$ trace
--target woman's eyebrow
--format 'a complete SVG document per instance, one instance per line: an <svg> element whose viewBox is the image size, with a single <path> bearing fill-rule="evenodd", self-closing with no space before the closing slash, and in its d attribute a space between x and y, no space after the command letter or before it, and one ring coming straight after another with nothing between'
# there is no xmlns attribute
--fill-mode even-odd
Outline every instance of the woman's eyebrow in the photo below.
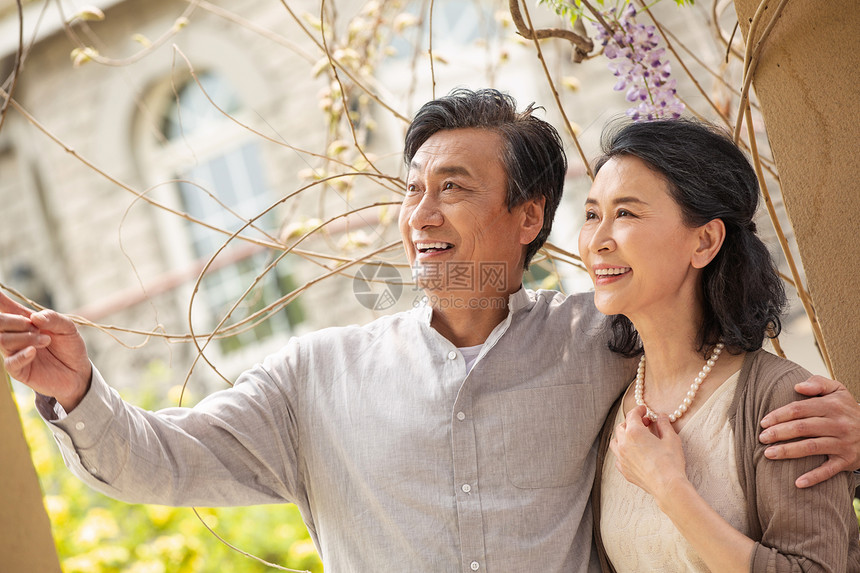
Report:
<svg viewBox="0 0 860 573"><path fill-rule="evenodd" d="M648 203L638 198L633 196L624 196L622 197L618 197L612 200L612 204L631 203L646 205ZM585 202L586 205L597 205L598 202L595 199L588 197Z"/></svg>

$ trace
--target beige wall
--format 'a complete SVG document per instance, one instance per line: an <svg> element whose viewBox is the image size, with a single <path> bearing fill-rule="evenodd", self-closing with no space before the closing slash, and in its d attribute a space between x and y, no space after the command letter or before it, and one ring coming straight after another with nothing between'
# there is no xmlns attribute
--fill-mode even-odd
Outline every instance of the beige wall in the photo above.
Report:
<svg viewBox="0 0 860 573"><path fill-rule="evenodd" d="M860 190L856 179L860 170L860 141L857 73L860 63L855 41L860 30L860 17L855 0L832 0L826 3L789 2L765 43L753 82L763 113L772 150L779 172L787 212L794 228L803 266L836 377L848 385L855 396L860 396L860 354L855 350L860 331L860 289L858 285ZM759 0L735 0L742 31L747 34ZM771 11L778 2L771 2Z"/></svg>
<svg viewBox="0 0 860 573"><path fill-rule="evenodd" d="M4 519L0 520L0 559L3 573L60 573L60 567L50 528L50 523L42 502L42 493L24 436L17 409L12 399L10 386L0 361L0 445L0 467L4 468L0 474L0 504L3 508Z"/></svg>

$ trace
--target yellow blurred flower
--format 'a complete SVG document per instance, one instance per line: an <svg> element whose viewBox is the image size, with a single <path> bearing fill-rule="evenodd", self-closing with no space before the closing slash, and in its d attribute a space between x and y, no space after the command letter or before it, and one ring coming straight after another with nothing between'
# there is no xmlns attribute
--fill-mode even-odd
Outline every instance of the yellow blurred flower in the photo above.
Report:
<svg viewBox="0 0 860 573"><path fill-rule="evenodd" d="M105 509L97 507L90 510L87 514L81 526L76 533L76 539L78 543L84 546L93 546L106 539L115 537L119 532L118 524L111 513Z"/></svg>
<svg viewBox="0 0 860 573"><path fill-rule="evenodd" d="M165 564L157 561L145 560L147 561L136 561L125 573L166 573L166 568Z"/></svg>
<svg viewBox="0 0 860 573"><path fill-rule="evenodd" d="M156 527L163 527L170 521L173 519L178 510L176 508L159 505L145 505L145 509L149 518Z"/></svg>
<svg viewBox="0 0 860 573"><path fill-rule="evenodd" d="M65 523L69 517L69 504L67 500L61 496L49 495L44 497L44 505L52 523L59 525Z"/></svg>
<svg viewBox="0 0 860 573"><path fill-rule="evenodd" d="M303 540L298 540L291 545L288 552L290 558L297 561L306 559L317 554L316 549L313 543L310 539L305 539Z"/></svg>

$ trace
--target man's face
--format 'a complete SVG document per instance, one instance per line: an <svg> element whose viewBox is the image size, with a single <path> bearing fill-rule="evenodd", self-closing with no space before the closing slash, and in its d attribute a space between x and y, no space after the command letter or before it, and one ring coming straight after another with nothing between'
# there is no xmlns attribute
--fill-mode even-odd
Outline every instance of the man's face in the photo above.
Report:
<svg viewBox="0 0 860 573"><path fill-rule="evenodd" d="M525 246L537 236L543 220L543 200L531 200L509 210L506 204L507 178L501 157L503 141L496 132L479 129L457 129L437 132L420 147L409 166L406 194L399 216L399 225L407 256L419 286L429 293L467 298L479 295L509 294L520 287Z"/></svg>

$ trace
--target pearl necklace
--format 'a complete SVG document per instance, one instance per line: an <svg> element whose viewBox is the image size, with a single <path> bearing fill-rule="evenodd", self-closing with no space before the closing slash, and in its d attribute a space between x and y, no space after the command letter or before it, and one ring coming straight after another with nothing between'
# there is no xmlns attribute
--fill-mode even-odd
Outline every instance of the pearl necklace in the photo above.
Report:
<svg viewBox="0 0 860 573"><path fill-rule="evenodd" d="M714 366L724 347L724 343L720 342L716 346L711 356L707 361L691 385L683 401L673 413L668 416L672 423L681 418L691 405L701 385ZM646 407L646 415L653 421L657 421L657 415L647 405L644 400L645 355L643 353L639 363L634 388L634 397L637 405Z"/></svg>

